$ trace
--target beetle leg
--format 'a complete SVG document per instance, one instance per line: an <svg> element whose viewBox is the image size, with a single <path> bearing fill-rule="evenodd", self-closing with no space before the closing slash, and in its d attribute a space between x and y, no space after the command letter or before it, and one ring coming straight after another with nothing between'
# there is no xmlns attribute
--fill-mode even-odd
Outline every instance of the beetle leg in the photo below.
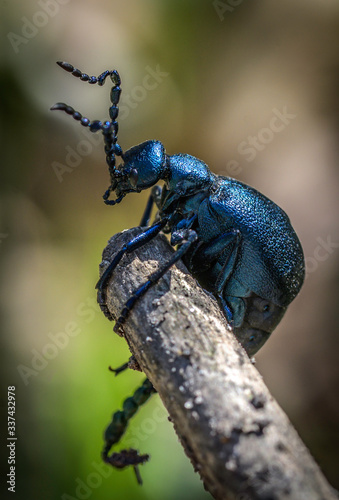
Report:
<svg viewBox="0 0 339 500"><path fill-rule="evenodd" d="M134 238L122 247L122 248L116 255L113 260L105 270L97 283L95 288L101 291L106 287L109 280L114 270L118 264L125 253L130 253L143 245L155 237L167 223L167 218L165 218L151 226L145 231Z"/></svg>
<svg viewBox="0 0 339 500"><path fill-rule="evenodd" d="M232 307L236 304L224 296L224 291L235 267L241 239L241 234L239 230L231 229L216 238L207 244L202 244L196 248L188 263L189 269L193 274L198 275L212 269L214 264L219 261L223 253L228 255L216 279L212 292L216 297L220 306L223 311L228 322L233 327L235 317L237 321L241 315L238 314L241 309L237 303L237 307Z"/></svg>
<svg viewBox="0 0 339 500"><path fill-rule="evenodd" d="M111 277L114 270L124 255L133 251L139 248L152 239L157 235L166 224L168 219L164 218L151 226L145 231L134 238L122 247L120 251L117 253L112 261L105 270L98 281L95 288L98 289L98 301L105 315L107 315L107 309L105 305L106 301L105 293L104 291Z"/></svg>
<svg viewBox="0 0 339 500"><path fill-rule="evenodd" d="M110 366L109 367L109 371L113 372L115 375L116 376L126 370L129 366L128 367L129 363L127 362L115 369Z"/></svg>
<svg viewBox="0 0 339 500"><path fill-rule="evenodd" d="M241 239L241 235L240 231L232 229L222 234L207 244L202 243L196 247L187 264L192 274L197 276L201 273L211 270L216 262L219 261L220 257L224 252L229 254L222 268L217 277L213 292L216 296L219 304L224 313L228 323L232 326L240 326L245 313L245 305L242 298L225 295L225 290L230 279L235 265L239 249Z"/></svg>
<svg viewBox="0 0 339 500"><path fill-rule="evenodd" d="M184 236L182 238L182 243L178 250L176 250L171 259L161 268L149 276L148 280L141 286L137 289L126 303L114 327L114 331L118 333L122 324L124 323L128 315L139 298L143 296L149 288L159 281L160 278L187 252L191 246L198 238L197 234L193 229L189 229L184 232Z"/></svg>
<svg viewBox="0 0 339 500"><path fill-rule="evenodd" d="M220 257L226 250L229 251L229 247L234 244L234 240L238 232L235 230L231 230L222 234L213 240L207 243L202 243L194 249L188 263L189 268L192 274L198 274L204 271L209 269Z"/></svg>
<svg viewBox="0 0 339 500"><path fill-rule="evenodd" d="M139 225L142 227L147 225L148 227L152 209L154 204L154 202L158 208L159 206L159 202L161 197L161 193L162 191L160 186L157 185L152 188L151 195L150 195L143 215Z"/></svg>
<svg viewBox="0 0 339 500"><path fill-rule="evenodd" d="M226 285L228 280L229 280L235 266L236 261L240 245L241 238L241 234L239 230L232 230L231 236L232 236L231 244L232 242L232 250L224 264L218 278L217 279L215 287L216 293L221 293L224 289Z"/></svg>
<svg viewBox="0 0 339 500"><path fill-rule="evenodd" d="M114 373L115 373L115 376L121 373L127 369L130 369L138 371L142 371L139 365L139 364L134 356L135 355L132 355L127 362L120 366L116 369L113 369L113 368L109 366L109 370Z"/></svg>
<svg viewBox="0 0 339 500"><path fill-rule="evenodd" d="M241 238L241 233L237 230L233 230L233 236L232 249L220 272L215 284L215 293L218 301L221 307L225 314L227 320L231 327L233 328L235 320L238 324L238 318L235 319L234 311L229 301L224 297L224 293L225 289L235 267L236 262L239 251Z"/></svg>
<svg viewBox="0 0 339 500"><path fill-rule="evenodd" d="M140 225L140 227L148 226L154 202L152 194L151 194L148 199L147 204L139 225Z"/></svg>
<svg viewBox="0 0 339 500"><path fill-rule="evenodd" d="M117 468L123 468L129 465L133 465L139 485L142 484L141 478L138 470L137 465L145 462L149 459L149 455L140 455L136 449L123 450L118 453L113 453L109 456L108 454L113 445L117 444L127 429L128 422L134 415L140 406L146 402L152 394L156 392L151 382L146 378L142 385L134 392L133 396L126 399L123 404L123 410L114 413L111 422L106 429L104 435L105 445L102 453L102 457L105 462Z"/></svg>

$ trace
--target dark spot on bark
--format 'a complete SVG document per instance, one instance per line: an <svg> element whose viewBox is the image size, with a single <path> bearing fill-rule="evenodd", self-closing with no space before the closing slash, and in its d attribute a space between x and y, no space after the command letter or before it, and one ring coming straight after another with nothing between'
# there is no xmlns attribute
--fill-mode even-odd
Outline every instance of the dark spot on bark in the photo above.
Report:
<svg viewBox="0 0 339 500"><path fill-rule="evenodd" d="M262 394L258 394L253 397L250 402L254 407L254 408L259 409L264 408L266 401L266 399L264 395Z"/></svg>
<svg viewBox="0 0 339 500"><path fill-rule="evenodd" d="M279 441L276 445L276 448L278 451L285 452L287 451L287 447L285 446L283 442Z"/></svg>

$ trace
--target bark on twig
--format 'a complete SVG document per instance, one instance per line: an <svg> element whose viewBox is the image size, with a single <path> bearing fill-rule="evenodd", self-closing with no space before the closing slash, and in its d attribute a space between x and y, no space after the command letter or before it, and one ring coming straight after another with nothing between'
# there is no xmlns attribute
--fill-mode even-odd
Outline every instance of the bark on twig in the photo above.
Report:
<svg viewBox="0 0 339 500"><path fill-rule="evenodd" d="M225 320L214 298L202 289L180 261L137 303L124 325L124 334L132 353L160 395L186 453L211 495L218 500L279 500L327 500L339 498L328 483L284 413L270 394L261 377L231 332L227 329ZM145 281L147 276L169 259L173 251L164 236L160 235L137 251L125 256L113 274L107 290L107 306L113 317L117 317L134 290ZM140 231L140 227L113 236L104 252L101 268L105 268L120 248Z"/></svg>

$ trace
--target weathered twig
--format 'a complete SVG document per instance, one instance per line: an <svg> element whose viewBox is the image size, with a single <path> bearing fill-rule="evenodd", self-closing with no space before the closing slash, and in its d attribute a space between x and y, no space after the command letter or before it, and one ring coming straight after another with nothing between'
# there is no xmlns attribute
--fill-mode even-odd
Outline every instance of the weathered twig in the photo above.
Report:
<svg viewBox="0 0 339 500"><path fill-rule="evenodd" d="M160 395L182 444L195 469L200 475L206 488L215 499L230 500L265 499L324 500L337 498L336 493L327 482L286 416L271 395L243 349L229 330L214 298L203 290L187 271L183 264L179 263L137 303L124 325L124 334L132 353ZM137 251L125 256L113 275L107 291L107 307L115 319L133 291L160 265L169 259L173 251L165 237L161 235ZM141 230L137 227L114 236L103 253L103 269L121 247Z"/></svg>

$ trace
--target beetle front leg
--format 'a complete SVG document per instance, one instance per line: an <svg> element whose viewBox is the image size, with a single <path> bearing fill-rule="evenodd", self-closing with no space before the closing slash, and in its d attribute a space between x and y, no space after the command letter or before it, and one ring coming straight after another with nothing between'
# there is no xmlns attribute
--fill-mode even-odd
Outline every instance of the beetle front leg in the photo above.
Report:
<svg viewBox="0 0 339 500"><path fill-rule="evenodd" d="M142 227L147 225L148 227L152 209L154 204L154 202L159 209L162 190L160 186L157 185L152 188L151 194L149 197L144 213L140 222L140 226Z"/></svg>
<svg viewBox="0 0 339 500"><path fill-rule="evenodd" d="M120 251L116 254L113 260L104 271L97 283L95 288L98 289L98 302L106 317L112 319L106 305L106 299L105 290L114 270L117 266L124 255L133 251L147 243L156 236L167 223L167 218L164 218L151 226L145 231L134 238L122 247Z"/></svg>
<svg viewBox="0 0 339 500"><path fill-rule="evenodd" d="M191 246L198 238L197 234L194 230L188 229L183 231L182 241L183 241L179 249L175 252L170 260L161 268L152 274L144 284L137 289L126 303L114 327L114 332L119 333L121 326L125 321L138 299L142 297L146 293L149 288L159 281L162 276L189 250Z"/></svg>

